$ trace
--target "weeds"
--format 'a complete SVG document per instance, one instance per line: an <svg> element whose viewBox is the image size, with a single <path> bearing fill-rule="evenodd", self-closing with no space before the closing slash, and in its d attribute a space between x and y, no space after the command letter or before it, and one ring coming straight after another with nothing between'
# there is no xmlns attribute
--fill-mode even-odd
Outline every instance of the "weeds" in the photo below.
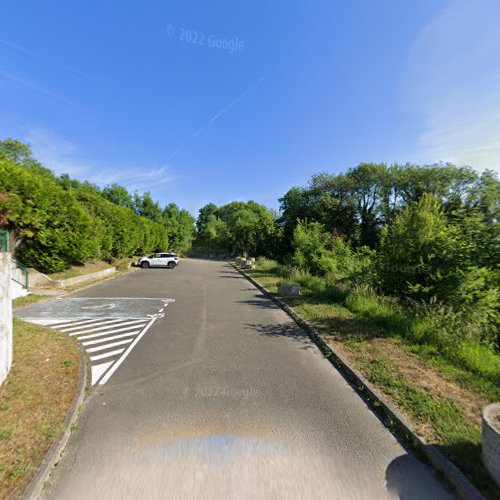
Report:
<svg viewBox="0 0 500 500"><path fill-rule="evenodd" d="M448 457L455 462L481 490L490 496L492 485L481 462L481 448L480 413L483 405L500 399L500 357L490 345L482 342L474 332L473 318L438 304L423 306L379 295L367 285L354 285L338 279L334 275L314 276L289 266L281 266L270 260L258 260L257 269L248 272L270 290L281 280L286 279L301 286L302 297L284 299L298 313L319 327L327 340L342 345L344 355L414 423L424 437L439 446Z"/></svg>

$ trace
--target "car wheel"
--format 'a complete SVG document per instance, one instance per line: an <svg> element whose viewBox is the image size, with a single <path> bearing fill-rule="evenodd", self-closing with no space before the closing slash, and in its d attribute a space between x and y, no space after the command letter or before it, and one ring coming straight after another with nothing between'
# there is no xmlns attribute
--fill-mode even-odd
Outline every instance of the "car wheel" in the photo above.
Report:
<svg viewBox="0 0 500 500"><path fill-rule="evenodd" d="M175 267L175 263L174 262L170 262L167 264L167 268L172 269Z"/></svg>
<svg viewBox="0 0 500 500"><path fill-rule="evenodd" d="M145 262L141 262L140 266L141 268L145 269L150 267L150 263L146 261Z"/></svg>

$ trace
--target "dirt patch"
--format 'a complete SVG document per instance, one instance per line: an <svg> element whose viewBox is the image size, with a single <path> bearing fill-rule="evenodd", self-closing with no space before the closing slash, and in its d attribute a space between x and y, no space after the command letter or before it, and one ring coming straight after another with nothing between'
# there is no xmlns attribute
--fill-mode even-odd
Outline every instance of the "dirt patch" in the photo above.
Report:
<svg viewBox="0 0 500 500"><path fill-rule="evenodd" d="M21 497L23 493L51 445L62 433L64 423L77 389L79 376L79 359L77 349L73 342L63 334L45 328L15 320L14 329L14 360L12 368L6 380L0 388L0 499Z"/></svg>
<svg viewBox="0 0 500 500"><path fill-rule="evenodd" d="M356 366L360 363L382 358L388 360L392 369L414 386L434 396L451 401L459 407L469 422L480 426L482 415L482 410L489 402L487 398L473 391L462 387L449 379L435 368L418 359L414 354L407 352L401 343L393 339L374 338L368 343L357 344L355 349L345 344L340 340L329 337L327 342ZM418 433L427 440L435 443L439 441L430 423L416 423L404 409L398 408L413 423Z"/></svg>
<svg viewBox="0 0 500 500"><path fill-rule="evenodd" d="M47 275L54 280L63 280L75 277L100 271L113 267L108 263L104 261L91 261L84 264L78 265L74 265L69 268L65 270Z"/></svg>
<svg viewBox="0 0 500 500"><path fill-rule="evenodd" d="M391 364L409 381L416 386L441 398L445 398L454 402L462 409L468 420L480 426L482 415L482 409L489 403L488 399L481 395L470 390L464 388L446 378L443 374L433 367L425 363L414 355L405 351L403 346L394 341L378 339L372 343L372 347L376 355L380 355L390 360Z"/></svg>

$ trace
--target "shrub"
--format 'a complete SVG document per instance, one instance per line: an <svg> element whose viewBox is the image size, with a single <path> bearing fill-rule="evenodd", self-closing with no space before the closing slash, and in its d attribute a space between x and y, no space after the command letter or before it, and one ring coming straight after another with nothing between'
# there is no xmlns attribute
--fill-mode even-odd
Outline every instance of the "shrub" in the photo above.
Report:
<svg viewBox="0 0 500 500"><path fill-rule="evenodd" d="M2 224L15 232L19 243L16 254L25 264L44 272L55 272L91 259L105 259L129 257L138 252L144 253L167 248L166 234L163 226L135 214L132 210L112 203L103 197L97 187L84 183L66 183L66 187L48 170L35 163L24 165L20 165L3 157L0 161L0 212L2 216Z"/></svg>
<svg viewBox="0 0 500 500"><path fill-rule="evenodd" d="M72 193L65 191L49 174L33 169L25 168L7 160L0 160L0 191L4 193L0 208L4 214L4 224L20 235L22 239L17 253L26 265L37 267L44 271L50 272L62 269L73 263L81 263L93 256L99 246L93 238L92 220L79 204Z"/></svg>
<svg viewBox="0 0 500 500"><path fill-rule="evenodd" d="M328 233L321 224L303 222L299 221L295 230L292 247L294 252L289 260L291 268L297 268L318 276L328 276L332 279L350 279L359 282L369 283L373 282L372 261L374 252L367 247L362 247L354 251L344 239L335 234Z"/></svg>

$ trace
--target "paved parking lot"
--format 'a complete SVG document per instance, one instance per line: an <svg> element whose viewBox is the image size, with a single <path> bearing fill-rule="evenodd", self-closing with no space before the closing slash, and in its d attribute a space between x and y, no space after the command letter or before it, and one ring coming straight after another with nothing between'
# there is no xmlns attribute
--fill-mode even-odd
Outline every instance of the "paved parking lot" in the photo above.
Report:
<svg viewBox="0 0 500 500"><path fill-rule="evenodd" d="M73 299L39 304L21 312L23 316L75 334L91 349L107 344L107 352L124 349L117 357L122 356L148 327L147 331L104 385L107 370L100 376L80 415L78 424L44 494L44 498L72 499L177 498L230 499L279 498L369 499L373 498L440 499L452 497L430 468L399 443L294 322L226 263L187 259L175 270L158 269L140 270L74 294ZM165 310L166 298L176 299Z"/></svg>
<svg viewBox="0 0 500 500"><path fill-rule="evenodd" d="M91 385L104 385L125 360L137 344L155 322L165 316L165 309L174 299L138 298L93 298L79 297L81 298L62 299L36 304L19 312L17 316L26 321L41 325L67 333L79 339L89 358L91 371Z"/></svg>

